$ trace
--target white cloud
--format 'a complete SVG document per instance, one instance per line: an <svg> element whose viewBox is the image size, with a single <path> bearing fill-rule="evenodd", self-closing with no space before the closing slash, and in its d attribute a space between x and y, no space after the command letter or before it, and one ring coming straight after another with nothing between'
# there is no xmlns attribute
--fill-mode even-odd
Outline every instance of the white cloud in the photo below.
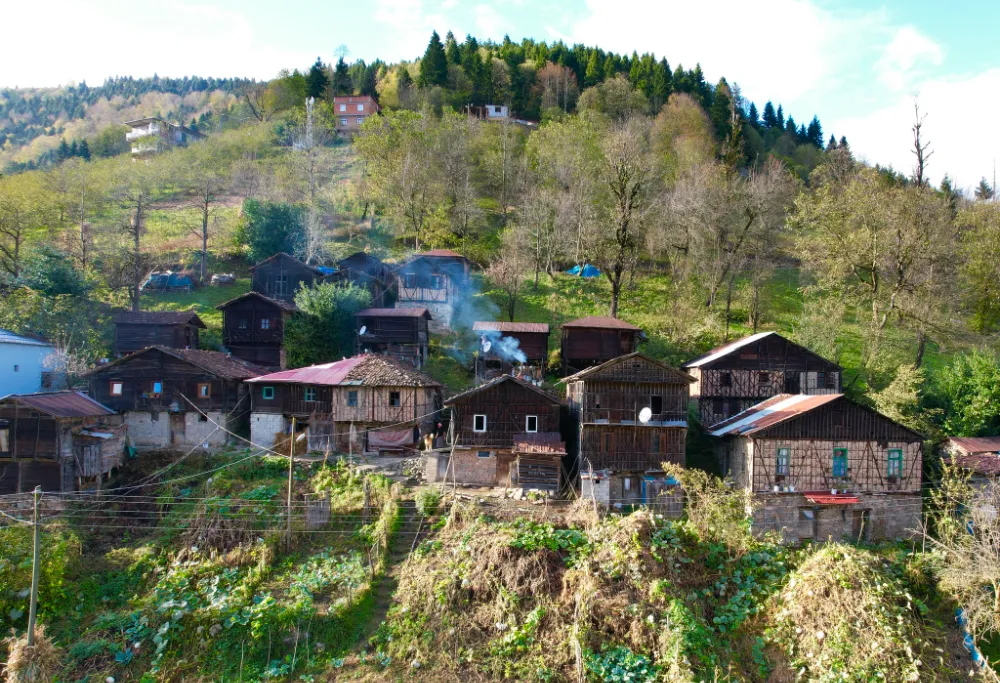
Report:
<svg viewBox="0 0 1000 683"><path fill-rule="evenodd" d="M1000 68L994 68L978 74L962 77L926 79L916 83L921 112L926 115L922 134L930 143L934 153L928 170L932 182L937 184L947 172L959 188L971 188L983 177L992 178L995 159L1000 155L1000 137L988 126L971 126L964 123L970 120L969 103L974 102L976 112L994 112L1000 110ZM909 175L912 171L914 157L912 153L913 96L901 93L893 103L866 114L845 118L834 122L834 129L840 134L846 135L853 151L870 162L893 166L897 170Z"/></svg>
<svg viewBox="0 0 1000 683"><path fill-rule="evenodd" d="M475 6L475 23L477 30L477 36L481 38L487 38L500 39L509 29L506 21L493 7L483 4Z"/></svg>
<svg viewBox="0 0 1000 683"><path fill-rule="evenodd" d="M944 59L944 52L940 46L910 25L899 28L874 67L881 83L894 90L903 90L911 86L915 78L919 76L922 67L927 65L940 66Z"/></svg>

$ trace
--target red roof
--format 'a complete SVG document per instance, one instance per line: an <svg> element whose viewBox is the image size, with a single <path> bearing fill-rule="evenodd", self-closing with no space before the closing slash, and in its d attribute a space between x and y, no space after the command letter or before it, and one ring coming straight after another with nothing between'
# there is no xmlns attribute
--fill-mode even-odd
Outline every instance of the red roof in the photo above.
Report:
<svg viewBox="0 0 1000 683"><path fill-rule="evenodd" d="M608 329L619 329L639 331L642 329L623 320L607 316L591 316L563 323L563 328L585 328Z"/></svg>
<svg viewBox="0 0 1000 683"><path fill-rule="evenodd" d="M711 427L711 436L748 435L796 417L831 402L841 398L843 394L806 395L779 394Z"/></svg>
<svg viewBox="0 0 1000 683"><path fill-rule="evenodd" d="M84 394L73 391L60 391L56 392L43 392L32 394L12 395L4 398L3 402L12 401L58 418L85 417L90 417L114 415L114 411Z"/></svg>
<svg viewBox="0 0 1000 683"><path fill-rule="evenodd" d="M282 371L260 376L247 381L254 383L280 383L333 386L352 385L381 386L440 386L440 384L426 375L406 367L392 359L378 354L362 354L335 362Z"/></svg>
<svg viewBox="0 0 1000 683"><path fill-rule="evenodd" d="M804 492L805 498L810 502L821 505L840 504L852 504L860 502L857 496L849 494L832 494L828 492Z"/></svg>
<svg viewBox="0 0 1000 683"><path fill-rule="evenodd" d="M993 436L989 437L951 437L948 441L950 446L967 454L995 454L1000 453L1000 436Z"/></svg>
<svg viewBox="0 0 1000 683"><path fill-rule="evenodd" d="M430 312L425 308L367 308L356 313L354 317L426 317L431 320Z"/></svg>
<svg viewBox="0 0 1000 683"><path fill-rule="evenodd" d="M532 333L549 333L549 325L545 323L517 322L491 321L476 321L473 326L473 331L490 331Z"/></svg>

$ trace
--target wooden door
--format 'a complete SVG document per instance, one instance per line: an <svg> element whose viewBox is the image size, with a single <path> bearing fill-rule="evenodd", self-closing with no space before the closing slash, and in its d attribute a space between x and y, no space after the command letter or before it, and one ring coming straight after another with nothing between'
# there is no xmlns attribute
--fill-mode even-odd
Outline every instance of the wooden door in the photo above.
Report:
<svg viewBox="0 0 1000 683"><path fill-rule="evenodd" d="M185 443L185 415L181 413L179 414L170 414L170 440L172 445L177 445Z"/></svg>

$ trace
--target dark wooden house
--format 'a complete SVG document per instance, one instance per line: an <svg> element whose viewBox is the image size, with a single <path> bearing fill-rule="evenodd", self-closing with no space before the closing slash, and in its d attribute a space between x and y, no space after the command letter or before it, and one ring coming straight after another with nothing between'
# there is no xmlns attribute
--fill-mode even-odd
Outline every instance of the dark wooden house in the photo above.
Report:
<svg viewBox="0 0 1000 683"><path fill-rule="evenodd" d="M273 373L249 380L252 390L251 434L254 444L272 446L281 435L289 433L291 418L297 418L297 431L308 433L308 450L350 453L381 452L401 453L416 446L423 435L431 433L441 406L441 385L431 378L387 356L372 354L363 354L335 362Z"/></svg>
<svg viewBox="0 0 1000 683"><path fill-rule="evenodd" d="M562 325L561 354L564 375L571 374L619 356L635 352L643 335L642 330L638 327L620 319L602 316L575 319Z"/></svg>
<svg viewBox="0 0 1000 683"><path fill-rule="evenodd" d="M662 485L662 462L684 465L689 387L693 379L684 372L635 351L587 369L564 379L570 412L578 431L578 458L584 494L606 504L648 503L654 500Z"/></svg>
<svg viewBox="0 0 1000 683"><path fill-rule="evenodd" d="M718 439L716 449L723 472L753 494L757 504L752 524L759 531L779 531L788 541L837 539L872 540L903 537L920 527L921 511L922 436L882 415L839 394L812 395L780 393L714 426L710 433Z"/></svg>
<svg viewBox="0 0 1000 683"><path fill-rule="evenodd" d="M562 460L566 453L565 444L560 435L561 400L531 384L504 374L474 389L452 397L445 402L445 407L451 409L453 447L428 453L425 469L426 478L431 481L454 481L458 483L555 491L559 489Z"/></svg>
<svg viewBox="0 0 1000 683"><path fill-rule="evenodd" d="M281 299L274 299L257 292L249 292L217 306L223 313L222 333L224 346L236 357L254 364L270 368L284 368L284 352L283 345L285 328L289 319L298 310L293 304Z"/></svg>
<svg viewBox="0 0 1000 683"><path fill-rule="evenodd" d="M473 326L473 332L478 336L479 352L476 358L475 369L477 380L485 381L504 374L513 374L522 378L537 382L544 380L548 359L549 325L544 323L508 322L498 321L476 321Z"/></svg>
<svg viewBox="0 0 1000 683"><path fill-rule="evenodd" d="M176 349L153 346L99 367L87 374L91 396L122 415L132 444L141 447L187 447L200 445L221 446L230 441L230 432L239 432L245 428L251 405L245 380L265 373L265 369L220 352Z"/></svg>
<svg viewBox="0 0 1000 683"><path fill-rule="evenodd" d="M367 308L355 314L357 328L357 353L377 353L390 356L398 360L420 368L427 359L429 339L428 324L432 315L424 308Z"/></svg>
<svg viewBox="0 0 1000 683"><path fill-rule="evenodd" d="M81 484L100 483L101 478L120 464L124 446L124 431L114 411L80 392L60 391L8 396L0 401L0 495L29 492L39 485L45 491L75 491Z"/></svg>
<svg viewBox="0 0 1000 683"><path fill-rule="evenodd" d="M384 308L391 307L395 301L395 278L392 268L377 258L364 252L357 252L337 262L335 272L329 277L329 281L347 282L366 289L371 293L374 306Z"/></svg>
<svg viewBox="0 0 1000 683"><path fill-rule="evenodd" d="M682 365L696 380L692 388L692 398L697 399L701 424L708 427L739 413L767 398L783 393L800 393L814 395L841 393L842 367L789 340L774 332L763 332L726 344Z"/></svg>
<svg viewBox="0 0 1000 683"><path fill-rule="evenodd" d="M272 299L292 302L296 293L300 287L308 287L317 282L322 281L334 271L330 269L324 269L306 264L284 252L280 252L251 267L252 281L251 289Z"/></svg>
<svg viewBox="0 0 1000 683"><path fill-rule="evenodd" d="M115 332L113 353L117 357L154 345L183 349L188 348L199 348L199 330L207 328L194 311L179 312L171 311L122 311L114 315Z"/></svg>
<svg viewBox="0 0 1000 683"><path fill-rule="evenodd" d="M396 308L427 308L432 315L431 330L437 333L450 331L453 320L460 312L467 298L472 264L468 259L451 250L441 249L417 254L397 269Z"/></svg>

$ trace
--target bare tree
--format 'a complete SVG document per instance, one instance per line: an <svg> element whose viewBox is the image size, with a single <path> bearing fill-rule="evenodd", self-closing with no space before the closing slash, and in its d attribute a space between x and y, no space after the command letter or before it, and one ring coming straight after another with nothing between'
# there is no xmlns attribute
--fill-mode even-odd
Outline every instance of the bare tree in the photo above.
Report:
<svg viewBox="0 0 1000 683"><path fill-rule="evenodd" d="M914 169L914 181L917 187L926 187L928 182L926 176L926 166L933 152L930 148L930 143L922 138L922 130L926 116L920 113L919 101L914 99L914 122L912 127L913 139L913 148L911 151L915 156L916 159Z"/></svg>
<svg viewBox="0 0 1000 683"><path fill-rule="evenodd" d="M121 234L125 239L122 245L122 252L130 266L126 280L122 284L127 286L132 311L140 311L140 289L144 273L146 260L142 248L142 239L146 231L146 223L151 203L157 188L157 166L141 163L133 163L131 159L121 162L115 170L113 196L118 209L117 221Z"/></svg>
<svg viewBox="0 0 1000 683"><path fill-rule="evenodd" d="M513 323L515 316L515 311L518 295L523 284L525 263L522 249L515 231L507 231L504 236L504 246L499 257L489 265L486 271L487 278L504 293L504 307L509 320Z"/></svg>

